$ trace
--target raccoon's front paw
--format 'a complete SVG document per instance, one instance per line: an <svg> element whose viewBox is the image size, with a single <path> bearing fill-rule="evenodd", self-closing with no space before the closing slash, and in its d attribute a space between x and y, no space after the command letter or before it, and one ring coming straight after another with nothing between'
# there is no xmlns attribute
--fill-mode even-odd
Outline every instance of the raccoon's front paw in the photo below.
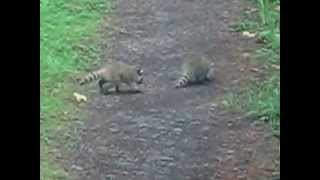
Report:
<svg viewBox="0 0 320 180"><path fill-rule="evenodd" d="M129 91L133 93L142 93L142 92L138 87L134 87L129 90Z"/></svg>
<svg viewBox="0 0 320 180"><path fill-rule="evenodd" d="M107 95L111 94L110 93L110 91L106 89L100 89L100 94Z"/></svg>
<svg viewBox="0 0 320 180"><path fill-rule="evenodd" d="M143 91L139 89L134 89L133 92L136 93L142 93L143 95Z"/></svg>

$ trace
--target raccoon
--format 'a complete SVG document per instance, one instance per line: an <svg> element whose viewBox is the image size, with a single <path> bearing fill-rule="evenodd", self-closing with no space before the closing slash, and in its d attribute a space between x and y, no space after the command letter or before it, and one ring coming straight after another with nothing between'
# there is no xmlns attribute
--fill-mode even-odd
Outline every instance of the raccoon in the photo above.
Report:
<svg viewBox="0 0 320 180"><path fill-rule="evenodd" d="M90 73L86 76L80 80L79 84L82 85L98 80L98 85L101 93L107 93L109 89L113 88L114 87L116 92L118 92L121 90L119 88L121 84L125 84L136 91L138 91L136 85L143 84L143 71L140 67L127 64L126 64L122 62L113 62L96 71Z"/></svg>
<svg viewBox="0 0 320 180"><path fill-rule="evenodd" d="M198 83L202 83L206 81L211 81L214 79L213 74L213 70L214 64L212 61L211 63L204 58L191 58L188 60L182 66L182 75L177 81L175 85L176 88L186 87L187 85L192 84Z"/></svg>

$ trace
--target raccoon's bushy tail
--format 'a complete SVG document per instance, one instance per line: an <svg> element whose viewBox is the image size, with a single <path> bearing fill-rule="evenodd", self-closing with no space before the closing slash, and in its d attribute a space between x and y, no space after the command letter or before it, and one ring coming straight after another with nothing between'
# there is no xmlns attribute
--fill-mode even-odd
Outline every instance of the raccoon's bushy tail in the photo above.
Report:
<svg viewBox="0 0 320 180"><path fill-rule="evenodd" d="M184 87L188 84L190 80L188 79L190 79L188 75L186 74L185 74L179 79L178 79L175 85L176 88L179 88Z"/></svg>
<svg viewBox="0 0 320 180"><path fill-rule="evenodd" d="M82 85L89 83L98 79L101 78L101 72L99 71L94 71L96 72L92 72L90 73L80 80L79 84Z"/></svg>

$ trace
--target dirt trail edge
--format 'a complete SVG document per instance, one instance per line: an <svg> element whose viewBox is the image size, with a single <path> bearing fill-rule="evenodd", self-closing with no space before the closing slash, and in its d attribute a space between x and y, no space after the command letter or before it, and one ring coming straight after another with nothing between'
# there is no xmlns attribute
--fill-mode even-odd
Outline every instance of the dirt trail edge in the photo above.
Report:
<svg viewBox="0 0 320 180"><path fill-rule="evenodd" d="M89 86L91 94L86 109L88 115L84 125L78 134L79 140L65 164L69 171L81 180L184 180L243 179L271 179L272 175L279 171L276 161L279 156L279 142L271 137L267 127L242 118L238 115L211 108L212 98L222 96L225 92L246 82L249 77L255 77L247 68L250 64L240 55L256 45L252 42L236 33L231 32L229 26L240 14L244 6L243 1L237 0L115 0L115 22L112 26L122 30L114 34L106 42L106 58L111 57L133 64L140 64L144 68L146 84L141 87L143 94L116 94L105 96L99 94L96 85ZM174 89L173 84L181 64L187 53L205 55L213 59L216 65L216 81L207 85L195 86L183 89Z"/></svg>

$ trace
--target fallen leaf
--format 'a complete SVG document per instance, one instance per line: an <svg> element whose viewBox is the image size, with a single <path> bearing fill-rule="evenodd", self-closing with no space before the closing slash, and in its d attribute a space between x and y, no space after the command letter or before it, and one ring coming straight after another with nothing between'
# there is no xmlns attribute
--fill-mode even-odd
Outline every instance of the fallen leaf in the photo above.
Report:
<svg viewBox="0 0 320 180"><path fill-rule="evenodd" d="M215 103L213 103L209 106L211 106L211 108L215 108L219 106Z"/></svg>
<svg viewBox="0 0 320 180"><path fill-rule="evenodd" d="M259 10L256 8L249 8L244 12L248 14L251 13L257 12Z"/></svg>
<svg viewBox="0 0 320 180"><path fill-rule="evenodd" d="M261 38L257 38L256 41L256 43L263 44L261 43L266 43L266 40L265 40Z"/></svg>
<svg viewBox="0 0 320 180"><path fill-rule="evenodd" d="M228 106L228 102L225 100L224 99L221 103L222 105L227 106Z"/></svg>
<svg viewBox="0 0 320 180"><path fill-rule="evenodd" d="M250 10L251 12L255 12L259 10L256 8L251 8Z"/></svg>
<svg viewBox="0 0 320 180"><path fill-rule="evenodd" d="M244 53L241 55L245 58L249 58L250 56L250 54L248 53Z"/></svg>
<svg viewBox="0 0 320 180"><path fill-rule="evenodd" d="M87 97L83 95L79 94L75 92L74 94L73 92L73 95L78 103L82 101L86 102L87 101Z"/></svg>
<svg viewBox="0 0 320 180"><path fill-rule="evenodd" d="M242 33L244 37L245 36L251 38L256 36L256 34L255 33L251 33L247 31L245 31Z"/></svg>
<svg viewBox="0 0 320 180"><path fill-rule="evenodd" d="M250 70L254 72L259 72L261 71L257 68L251 68Z"/></svg>
<svg viewBox="0 0 320 180"><path fill-rule="evenodd" d="M263 65L263 69L269 69L269 66L267 65Z"/></svg>
<svg viewBox="0 0 320 180"><path fill-rule="evenodd" d="M280 68L280 66L278 65L271 65L272 67L279 70Z"/></svg>
<svg viewBox="0 0 320 180"><path fill-rule="evenodd" d="M235 80L234 81L233 79L232 84L236 84L240 81L237 79Z"/></svg>

